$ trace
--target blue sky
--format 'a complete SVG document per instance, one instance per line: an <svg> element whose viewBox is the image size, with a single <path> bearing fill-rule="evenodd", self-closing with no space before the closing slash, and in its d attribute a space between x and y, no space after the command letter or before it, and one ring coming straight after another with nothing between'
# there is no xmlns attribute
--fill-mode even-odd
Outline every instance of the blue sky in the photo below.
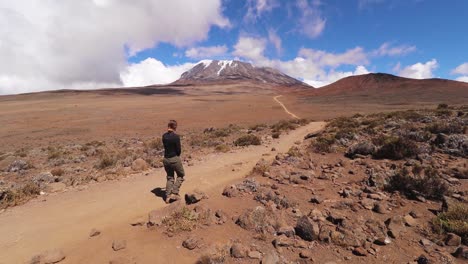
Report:
<svg viewBox="0 0 468 264"><path fill-rule="evenodd" d="M383 72L411 78L444 78L468 82L468 1L462 0L441 1L431 0L197 0L142 0L128 1L112 0L46 1L26 0L14 1L0 0L0 94L6 94L66 88L83 89L107 87L137 86L170 83L202 59L238 59L251 62L256 65L274 67L317 88L344 77L371 72Z"/></svg>

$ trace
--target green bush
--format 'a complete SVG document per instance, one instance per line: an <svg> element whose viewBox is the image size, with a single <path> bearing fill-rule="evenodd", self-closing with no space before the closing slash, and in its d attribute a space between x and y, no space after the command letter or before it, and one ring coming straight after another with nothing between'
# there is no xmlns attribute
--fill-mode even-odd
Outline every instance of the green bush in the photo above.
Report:
<svg viewBox="0 0 468 264"><path fill-rule="evenodd" d="M260 145L261 145L261 139L257 136L252 134L248 134L240 137L234 141L234 145L239 146Z"/></svg>
<svg viewBox="0 0 468 264"><path fill-rule="evenodd" d="M468 205L464 203L456 203L449 207L448 207L447 211L439 214L437 216L432 222L435 229L437 231L440 233L446 232L455 233L461 237L464 244L468 243Z"/></svg>

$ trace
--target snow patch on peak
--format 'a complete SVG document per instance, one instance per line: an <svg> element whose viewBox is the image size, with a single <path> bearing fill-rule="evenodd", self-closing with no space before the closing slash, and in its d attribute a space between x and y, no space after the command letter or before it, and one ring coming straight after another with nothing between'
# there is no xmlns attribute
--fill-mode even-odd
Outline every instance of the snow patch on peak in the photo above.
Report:
<svg viewBox="0 0 468 264"><path fill-rule="evenodd" d="M221 66L217 73L218 77L220 74L226 67L228 64L231 68L231 66L233 62L233 60L220 60L222 61L218 61L218 66ZM237 66L237 64L234 65Z"/></svg>
<svg viewBox="0 0 468 264"><path fill-rule="evenodd" d="M201 64L205 65L204 66L204 68L206 68L214 61L210 60L202 60L196 65Z"/></svg>

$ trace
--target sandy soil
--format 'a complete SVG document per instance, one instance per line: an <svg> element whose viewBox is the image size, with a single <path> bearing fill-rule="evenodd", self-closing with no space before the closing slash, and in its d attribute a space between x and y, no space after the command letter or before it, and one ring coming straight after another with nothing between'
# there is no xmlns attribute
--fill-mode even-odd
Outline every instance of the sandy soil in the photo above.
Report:
<svg viewBox="0 0 468 264"><path fill-rule="evenodd" d="M76 190L43 198L39 198L25 205L9 209L0 215L0 263L21 263L30 259L33 255L48 249L59 247L65 249L67 256L65 263L103 263L109 260L113 252L110 247L113 239L126 239L131 246L133 238L130 223L141 217L145 217L150 210L165 206L161 198L156 197L151 191L157 187L164 187L165 181L163 170L155 170L147 175L143 174L117 182L110 182L93 185L82 191ZM203 162L187 169L187 180L182 188L184 192L198 188L220 196L221 188L227 183L244 176L265 153L270 153L273 146L279 151L287 151L294 142L303 138L307 133L320 129L325 123L315 122L291 132L268 146L262 146L250 147L238 152L212 155ZM97 228L103 231L104 236L90 243L88 235L92 228ZM177 253L161 249L151 252L150 257L170 257ZM144 264L147 260L142 248L134 248L130 246L128 253L136 253ZM195 260L188 258L187 263ZM98 250L98 255L92 254ZM176 263L186 262L182 260Z"/></svg>

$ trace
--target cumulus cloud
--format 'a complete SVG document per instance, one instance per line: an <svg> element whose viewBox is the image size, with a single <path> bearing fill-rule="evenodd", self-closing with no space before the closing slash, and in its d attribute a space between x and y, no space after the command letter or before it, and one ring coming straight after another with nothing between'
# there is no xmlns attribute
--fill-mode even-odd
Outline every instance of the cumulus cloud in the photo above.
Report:
<svg viewBox="0 0 468 264"><path fill-rule="evenodd" d="M232 54L239 57L255 62L256 64L265 60L264 53L266 46L267 41L263 38L249 37L240 37L238 41L234 46L234 50Z"/></svg>
<svg viewBox="0 0 468 264"><path fill-rule="evenodd" d="M248 0L247 3L247 12L245 16L244 15L244 20L247 22L254 22L264 13L272 11L275 8L279 6L279 3L275 0Z"/></svg>
<svg viewBox="0 0 468 264"><path fill-rule="evenodd" d="M300 30L302 33L310 38L315 38L319 36L323 31L325 29L326 21L322 16L321 12L319 8L321 4L319 0L313 0L311 4L309 4L308 0L297 0L297 6L301 15L300 16Z"/></svg>
<svg viewBox="0 0 468 264"><path fill-rule="evenodd" d="M393 46L389 43L387 42L385 43L384 43L377 49L372 52L371 51L371 55L378 56L397 56L406 55L415 51L416 51L416 46L405 45Z"/></svg>
<svg viewBox="0 0 468 264"><path fill-rule="evenodd" d="M189 49L185 52L185 56L189 58L195 59L199 59L210 58L224 55L227 53L228 49L226 45L217 45L219 46L199 47L194 47Z"/></svg>
<svg viewBox="0 0 468 264"><path fill-rule="evenodd" d="M453 74L468 75L468 62L466 63L464 63L460 65L454 69L453 69L451 73Z"/></svg>
<svg viewBox="0 0 468 264"><path fill-rule="evenodd" d="M438 63L436 59L433 59L425 63L418 62L418 63L401 68L400 64L397 65L394 69L394 70L397 74L398 75L404 77L418 79L422 79L433 78L433 71L438 68Z"/></svg>
<svg viewBox="0 0 468 264"><path fill-rule="evenodd" d="M13 1L0 0L0 53L0 94L73 87L81 83L101 85L110 84L120 84L120 73L127 65L127 57L164 42L183 47L204 40L212 26L229 27L231 22L222 15L221 0L200 0L196 1L174 0L170 1L158 0L139 0L133 1L111 0L77 1L37 1L33 0Z"/></svg>
<svg viewBox="0 0 468 264"><path fill-rule="evenodd" d="M258 66L266 66L276 68L291 76L304 81L316 87L321 87L344 77L369 73L369 72L363 65L368 63L367 54L363 48L357 47L347 50L342 53L332 53L321 50L309 49L304 48L300 49L296 58L286 61L275 59L270 59L265 57L264 53L267 43L266 39L250 37L241 37L235 46L234 55L248 60ZM352 65L356 66L355 71L344 72L336 69L344 65Z"/></svg>
<svg viewBox="0 0 468 264"><path fill-rule="evenodd" d="M468 76L461 76L455 79L458 81L465 82L467 82L468 84Z"/></svg>
<svg viewBox="0 0 468 264"><path fill-rule="evenodd" d="M196 65L195 63L187 63L180 65L169 66L165 65L160 61L156 59L152 58L147 58L147 59L135 64L128 65L125 70L120 73L120 78L124 86L128 87L145 86L155 84L167 84L175 81L180 78L181 74L190 69Z"/></svg>

